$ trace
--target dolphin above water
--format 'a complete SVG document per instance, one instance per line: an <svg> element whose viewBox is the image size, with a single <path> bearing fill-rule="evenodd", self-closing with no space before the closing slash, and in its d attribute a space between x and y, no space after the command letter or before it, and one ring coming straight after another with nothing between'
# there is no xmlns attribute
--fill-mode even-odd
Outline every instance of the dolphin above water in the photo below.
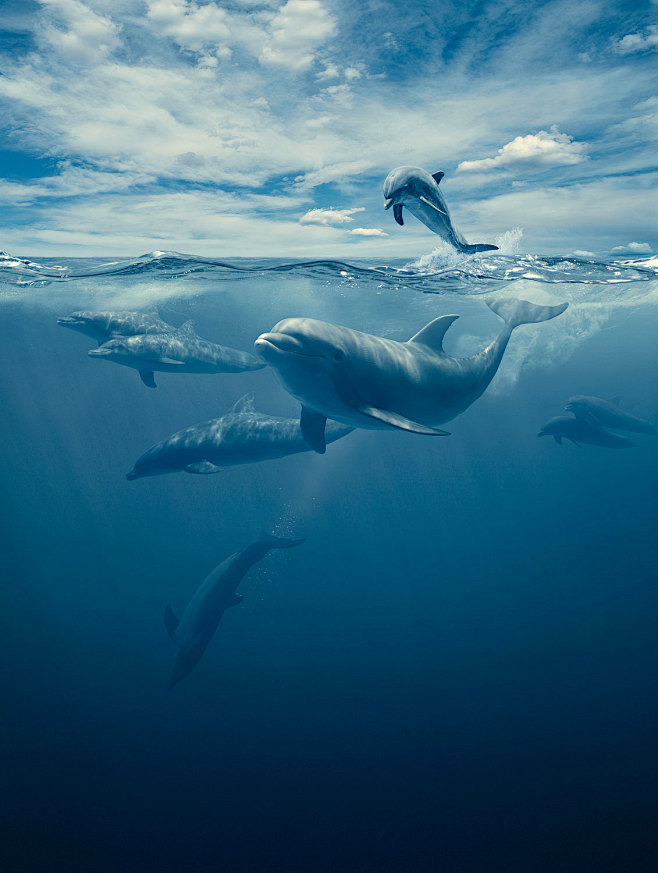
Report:
<svg viewBox="0 0 658 873"><path fill-rule="evenodd" d="M403 207L407 208L412 214L432 231L440 236L460 252L469 254L478 252L498 250L497 245L485 244L469 244L452 224L447 206L438 185L445 174L440 171L432 175L419 167L404 166L391 170L384 183L385 210L393 207L395 222L403 226Z"/></svg>
<svg viewBox="0 0 658 873"><path fill-rule="evenodd" d="M169 684L169 690L192 671L204 653L226 609L239 604L243 598L236 593L236 589L251 566L258 562L272 549L292 548L302 544L305 539L286 539L264 534L259 540L241 551L234 553L212 570L194 594L179 621L168 604L165 613L165 625L170 637L177 644L177 656Z"/></svg>
<svg viewBox="0 0 658 873"><path fill-rule="evenodd" d="M626 437L609 432L593 419L570 416L558 416L551 419L544 424L537 435L541 436L552 435L556 443L561 444L563 439L567 439L578 446L582 443L610 448L629 448L638 445Z"/></svg>
<svg viewBox="0 0 658 873"><path fill-rule="evenodd" d="M155 388L154 371L164 372L205 374L234 373L261 369L264 365L250 353L222 346L202 339L194 333L191 323L187 323L181 329L170 329L167 333L145 334L113 338L88 352L88 356L114 362L138 370L142 380L147 387Z"/></svg>
<svg viewBox="0 0 658 873"><path fill-rule="evenodd" d="M437 426L456 417L482 395L497 371L513 330L519 325L546 321L560 315L569 305L541 306L515 299L498 299L487 303L506 323L498 337L479 353L465 358L453 358L443 351L443 337L458 315L444 315L431 322L407 342L397 342L329 323L306 318L287 318L275 325L272 332L263 334L255 341L255 349L273 369L286 390L300 401L302 407L300 424L305 439L319 454L325 451L325 426L328 418L356 427L373 429L396 428L427 435L446 435Z"/></svg>
<svg viewBox="0 0 658 873"><path fill-rule="evenodd" d="M298 420L275 417L257 412L254 408L252 395L245 395L224 416L181 430L152 447L137 460L132 471L125 475L128 480L182 471L194 474L211 474L220 472L222 467L270 460L301 452L311 451L303 436ZM351 432L352 428L336 422L327 422L326 443L337 440Z"/></svg>
<svg viewBox="0 0 658 873"><path fill-rule="evenodd" d="M618 397L608 401L596 397L579 395L569 398L565 408L579 418L588 418L593 419L601 425L617 430L623 430L637 433L658 434L658 428L650 422L623 411L620 407Z"/></svg>
<svg viewBox="0 0 658 873"><path fill-rule="evenodd" d="M57 323L61 326L69 328L92 338L100 345L112 337L163 333L178 330L161 319L157 313L153 312L125 311L75 311L71 315L59 317ZM181 329L190 329L193 322L186 322Z"/></svg>

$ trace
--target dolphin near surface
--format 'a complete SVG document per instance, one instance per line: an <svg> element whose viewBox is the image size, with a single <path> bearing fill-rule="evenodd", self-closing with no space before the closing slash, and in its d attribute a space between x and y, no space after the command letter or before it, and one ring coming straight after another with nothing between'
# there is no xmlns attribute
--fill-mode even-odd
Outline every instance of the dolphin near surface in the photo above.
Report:
<svg viewBox="0 0 658 873"><path fill-rule="evenodd" d="M57 319L58 324L90 337L100 345L112 337L129 336L164 333L178 330L171 325L161 319L157 313L153 312L125 311L77 311L68 316L62 316ZM181 329L191 329L193 322L186 322Z"/></svg>
<svg viewBox="0 0 658 873"><path fill-rule="evenodd" d="M252 394L248 394L239 400L224 416L189 427L176 433L152 447L137 460L132 471L125 475L128 480L182 471L194 474L211 474L220 472L223 467L265 461L312 450L304 438L298 420L270 416L255 411ZM326 426L326 443L334 442L352 431L347 425L329 421Z"/></svg>
<svg viewBox="0 0 658 873"><path fill-rule="evenodd" d="M300 425L305 439L317 453L325 452L325 426L328 418L356 427L373 429L396 428L420 434L447 435L436 427L455 418L483 394L497 371L513 330L520 325L546 321L560 315L569 305L543 306L509 298L489 301L488 306L506 322L502 331L487 347L471 357L453 358L443 351L444 335L458 315L445 315L433 320L407 342L397 342L329 323L306 318L287 318L275 325L272 332L263 334L255 341L255 349L274 370L283 387L302 404Z"/></svg>
<svg viewBox="0 0 658 873"><path fill-rule="evenodd" d="M561 445L563 439L567 439L576 445L586 444L618 449L635 447L636 443L628 438L617 434L611 433L604 428L596 420L571 416L557 416L547 421L539 431L538 436L553 436L555 442Z"/></svg>
<svg viewBox="0 0 658 873"><path fill-rule="evenodd" d="M385 209L393 208L395 221L400 225L404 225L403 214L404 207L432 231L440 236L460 252L469 254L486 251L499 250L495 244L468 244L465 239L453 226L448 209L438 184L445 174L441 171L431 175L423 169L411 166L402 166L391 171L385 180L384 187Z"/></svg>
<svg viewBox="0 0 658 873"><path fill-rule="evenodd" d="M238 605L243 599L237 592L237 588L248 570L272 549L286 549L301 545L306 540L280 538L263 533L259 540L241 551L234 553L212 570L197 590L179 620L175 615L170 605L166 607L164 619L167 632L177 647L176 659L169 683L169 689L188 675L202 657L226 609Z"/></svg>
<svg viewBox="0 0 658 873"><path fill-rule="evenodd" d="M650 422L626 412L620 408L620 398L606 400L592 396L577 395L570 398L564 408L571 412L580 419L586 418L593 419L601 425L617 430L648 434L658 434L658 428Z"/></svg>
<svg viewBox="0 0 658 873"><path fill-rule="evenodd" d="M260 369L265 366L250 353L226 347L201 339L188 322L182 328L172 329L165 333L145 334L112 338L95 349L88 351L89 356L127 366L137 370L146 387L155 388L154 370L159 372L204 374L235 373Z"/></svg>

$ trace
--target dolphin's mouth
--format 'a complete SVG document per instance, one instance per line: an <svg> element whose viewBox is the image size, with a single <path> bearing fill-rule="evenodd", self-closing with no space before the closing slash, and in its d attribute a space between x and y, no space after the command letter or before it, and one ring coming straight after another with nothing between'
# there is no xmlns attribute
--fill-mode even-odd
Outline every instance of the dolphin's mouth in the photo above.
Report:
<svg viewBox="0 0 658 873"><path fill-rule="evenodd" d="M255 341L254 346L257 353L264 357L274 354L292 354L305 357L323 357L322 355L310 353L305 351L301 342L288 334L280 333L266 333L259 336Z"/></svg>
<svg viewBox="0 0 658 873"><path fill-rule="evenodd" d="M67 326L72 325L79 325L84 323L82 319L72 316L62 316L57 318L57 324Z"/></svg>
<svg viewBox="0 0 658 873"><path fill-rule="evenodd" d="M104 348L103 345L97 349L92 349L88 351L88 356L99 357L108 356L112 354L112 350Z"/></svg>

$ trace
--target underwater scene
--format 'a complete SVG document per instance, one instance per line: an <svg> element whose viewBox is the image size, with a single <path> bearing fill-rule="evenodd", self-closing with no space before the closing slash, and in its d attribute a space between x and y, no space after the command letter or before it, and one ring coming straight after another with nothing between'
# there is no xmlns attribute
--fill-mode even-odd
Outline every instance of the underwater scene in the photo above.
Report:
<svg viewBox="0 0 658 873"><path fill-rule="evenodd" d="M658 858L656 819L658 431L658 265L655 259L542 258L518 253L513 238L499 241L499 251L464 256L442 247L418 261L223 261L159 251L132 260L22 259L3 254L0 268L3 620L4 853L6 871L284 871L288 873L650 871ZM353 388L357 371L386 355L415 355L407 382L387 388L398 404ZM336 421L308 411L300 374L286 371L290 358L337 385ZM420 390L444 406L420 423L409 413Z"/></svg>

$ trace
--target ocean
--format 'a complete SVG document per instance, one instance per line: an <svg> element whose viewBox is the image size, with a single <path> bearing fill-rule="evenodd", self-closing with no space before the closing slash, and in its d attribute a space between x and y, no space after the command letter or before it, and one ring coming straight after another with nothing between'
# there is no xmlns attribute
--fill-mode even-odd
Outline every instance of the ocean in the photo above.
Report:
<svg viewBox="0 0 658 873"><path fill-rule="evenodd" d="M536 437L541 426L577 394L621 399L621 409L658 424L658 262L654 259L543 257L518 253L512 239L505 255L450 256L443 248L414 262L217 260L162 251L118 261L0 257L0 489L2 584L2 869L12 873L164 873L183 870L204 873L641 873L657 870L658 664L658 436L628 433L638 445L625 451ZM79 309L152 311L176 327L191 319L200 337L250 352L255 338L286 316L309 316L403 342L440 314L460 314L444 340L447 354L462 356L483 348L503 325L484 301L502 296L570 305L560 318L515 329L501 367L485 394L435 438L400 432L356 430L318 454L310 452L202 476L182 472L130 481L125 476L146 449L184 427L222 415L247 392L260 412L296 418L300 407L269 370L222 375L157 374L158 389L148 390L134 370L87 357L92 339L57 326L57 318ZM239 589L245 601L225 614L203 658L188 678L167 691L175 651L162 622L167 603L179 615L205 576L227 556L257 540L261 531L307 539L299 548L271 552L249 571Z"/></svg>

